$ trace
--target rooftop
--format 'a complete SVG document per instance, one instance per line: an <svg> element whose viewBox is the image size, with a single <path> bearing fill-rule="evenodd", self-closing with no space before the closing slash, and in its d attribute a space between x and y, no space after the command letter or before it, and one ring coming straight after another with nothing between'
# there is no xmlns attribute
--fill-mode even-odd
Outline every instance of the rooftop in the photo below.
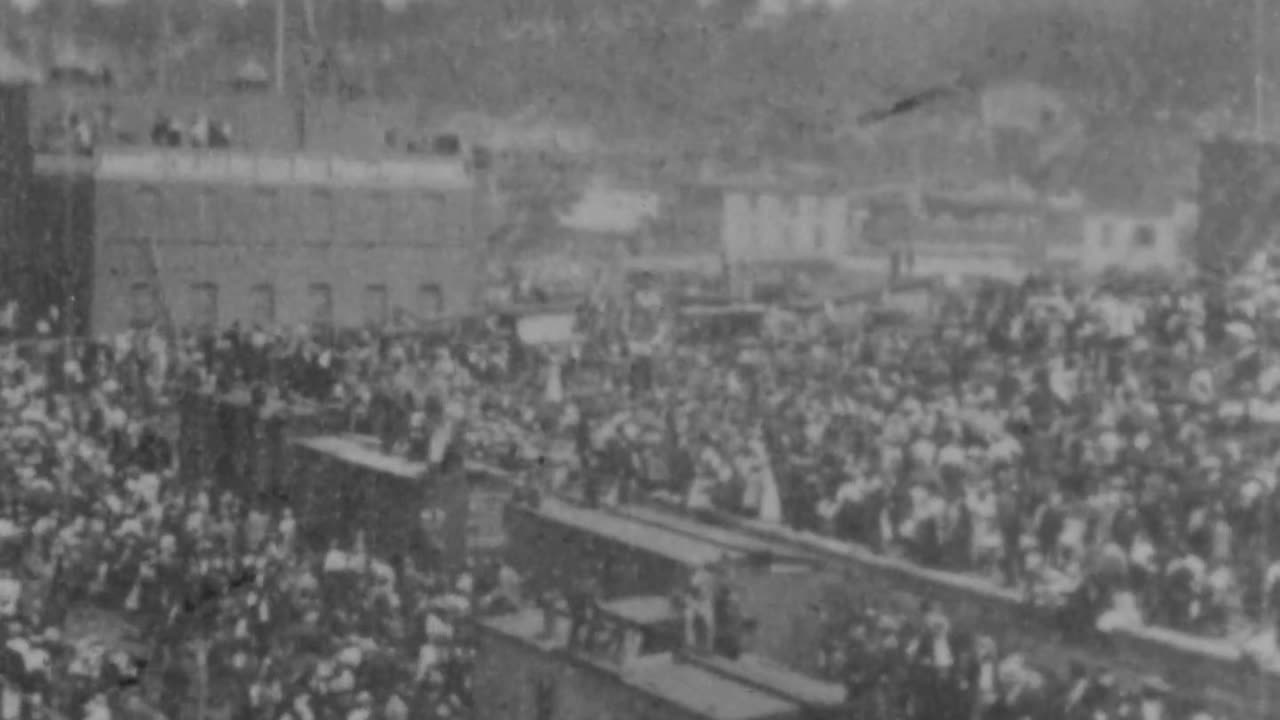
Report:
<svg viewBox="0 0 1280 720"><path fill-rule="evenodd" d="M1083 149L1063 165L1060 178L1083 194L1087 208L1103 211L1159 215L1170 213L1179 199L1194 191L1198 153L1194 138L1169 129L1122 127L1091 128Z"/></svg>
<svg viewBox="0 0 1280 720"><path fill-rule="evenodd" d="M97 179L136 182L179 182L290 185L307 185L393 187L419 187L441 190L465 189L472 186L472 177L463 159L426 156L398 156L371 160L310 152L303 153L265 152L236 149L134 148L100 148L91 156L81 157L47 154L37 158L37 168L43 172L90 171Z"/></svg>
<svg viewBox="0 0 1280 720"><path fill-rule="evenodd" d="M619 682L710 720L769 720L799 716L800 709L796 704L697 664L682 662L668 653L646 657L624 666L611 666L587 656L581 656L582 660L601 671L612 674ZM481 626L497 633L549 652L563 647L567 639L568 623L556 623L555 634L545 637L542 611L535 609L527 609L516 613L483 620Z"/></svg>
<svg viewBox="0 0 1280 720"><path fill-rule="evenodd" d="M708 565L722 560L727 553L724 548L708 542L622 518L611 513L574 506L551 498L545 498L537 509L529 511L555 522L603 538L661 555L672 560L692 566Z"/></svg>

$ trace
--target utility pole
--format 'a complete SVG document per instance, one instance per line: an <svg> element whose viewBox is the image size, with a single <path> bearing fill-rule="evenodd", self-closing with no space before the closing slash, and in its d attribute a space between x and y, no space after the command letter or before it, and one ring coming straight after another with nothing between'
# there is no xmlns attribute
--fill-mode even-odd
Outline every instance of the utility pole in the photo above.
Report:
<svg viewBox="0 0 1280 720"><path fill-rule="evenodd" d="M1254 0L1253 7L1254 12L1253 21L1254 31L1253 50L1254 132L1257 140L1262 141L1266 133L1266 49L1269 36L1266 26L1267 14L1263 0Z"/></svg>
<svg viewBox="0 0 1280 720"><path fill-rule="evenodd" d="M275 0L275 82L277 93L283 97L286 92L285 74L286 68L286 58L285 54L286 36L285 30L286 20L286 0Z"/></svg>
<svg viewBox="0 0 1280 720"><path fill-rule="evenodd" d="M163 0L160 9L160 42L156 53L158 85L161 92L166 94L170 89L169 84L170 76L169 69L171 48L173 44L173 29L172 6L171 0Z"/></svg>

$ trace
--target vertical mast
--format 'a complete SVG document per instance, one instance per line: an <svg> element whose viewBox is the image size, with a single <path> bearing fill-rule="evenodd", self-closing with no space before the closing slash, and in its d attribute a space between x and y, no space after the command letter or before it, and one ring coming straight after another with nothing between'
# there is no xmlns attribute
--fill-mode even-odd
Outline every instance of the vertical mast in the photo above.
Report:
<svg viewBox="0 0 1280 720"><path fill-rule="evenodd" d="M285 0L275 0L275 81L277 93L282 96L286 94L285 73L286 68L285 53L286 37L285 33L286 11Z"/></svg>
<svg viewBox="0 0 1280 720"><path fill-rule="evenodd" d="M1266 50L1269 34L1266 24L1268 17L1263 0L1253 0L1253 24L1254 28L1253 39L1253 86L1254 134L1257 140L1262 141L1267 132L1266 85L1267 85L1266 68L1267 59Z"/></svg>

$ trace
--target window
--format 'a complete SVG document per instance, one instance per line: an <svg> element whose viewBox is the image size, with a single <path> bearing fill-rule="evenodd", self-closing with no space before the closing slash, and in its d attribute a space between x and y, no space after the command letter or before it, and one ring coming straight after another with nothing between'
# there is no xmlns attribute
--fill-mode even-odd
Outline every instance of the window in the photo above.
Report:
<svg viewBox="0 0 1280 720"><path fill-rule="evenodd" d="M430 193L423 196L419 210L415 215L420 218L419 232L425 234L424 240L428 243L436 244L448 242L444 213L444 198L436 193Z"/></svg>
<svg viewBox="0 0 1280 720"><path fill-rule="evenodd" d="M1110 248L1113 243L1113 236L1114 230L1112 224L1109 222L1102 222L1099 226L1099 243L1102 248Z"/></svg>
<svg viewBox="0 0 1280 720"><path fill-rule="evenodd" d="M364 295L364 320L367 325L377 327L386 326L389 311L388 290L385 285L372 285L365 288Z"/></svg>
<svg viewBox="0 0 1280 720"><path fill-rule="evenodd" d="M376 190L367 195L367 224L362 228L363 236L360 240L369 245L391 243L395 243L395 231L393 214L395 210L391 194L383 190Z"/></svg>
<svg viewBox="0 0 1280 720"><path fill-rule="evenodd" d="M332 291L330 285L323 283L314 283L309 286L310 311L310 322L317 329L331 328L334 320L333 316Z"/></svg>
<svg viewBox="0 0 1280 720"><path fill-rule="evenodd" d="M161 195L156 188L144 187L138 191L138 200L141 234L145 236L158 236L162 234L166 219Z"/></svg>
<svg viewBox="0 0 1280 720"><path fill-rule="evenodd" d="M220 239L218 224L221 215L216 191L211 189L201 189L197 195L197 216L195 220L194 236L197 241L206 242L213 242Z"/></svg>
<svg viewBox="0 0 1280 720"><path fill-rule="evenodd" d="M333 195L330 191L322 189L311 190L308 200L307 209L310 219L308 226L308 237L303 238L306 243L312 243L327 244L331 242L335 232L335 201Z"/></svg>
<svg viewBox="0 0 1280 720"><path fill-rule="evenodd" d="M549 678L536 678L533 684L533 698L534 720L552 720L555 716L555 688L554 681Z"/></svg>
<svg viewBox="0 0 1280 720"><path fill-rule="evenodd" d="M424 284L419 289L419 313L422 318L431 318L443 314L445 307L444 296L438 284Z"/></svg>
<svg viewBox="0 0 1280 720"><path fill-rule="evenodd" d="M191 286L188 299L189 325L192 329L206 332L215 330L218 325L218 289L216 285L211 283L198 283Z"/></svg>
<svg viewBox="0 0 1280 720"><path fill-rule="evenodd" d="M799 202L796 197L786 197L779 200L777 204L777 211L775 216L781 235L781 248L790 251L797 250L797 242L796 231L799 217L798 208Z"/></svg>
<svg viewBox="0 0 1280 720"><path fill-rule="evenodd" d="M269 327L275 323L275 296L274 287L269 284L259 284L251 288L250 293L251 302L250 313L250 322L260 327Z"/></svg>
<svg viewBox="0 0 1280 720"><path fill-rule="evenodd" d="M132 324L136 327L145 327L154 323L156 310L154 289L150 283L136 283L132 285L130 293L131 307L130 311Z"/></svg>
<svg viewBox="0 0 1280 720"><path fill-rule="evenodd" d="M1146 249L1154 248L1156 244L1156 234L1153 227L1145 224L1137 225L1133 230L1132 239L1132 243L1134 247Z"/></svg>
<svg viewBox="0 0 1280 720"><path fill-rule="evenodd" d="M257 220L256 225L263 230L259 238L261 243L271 243L275 241L274 233L269 230L279 225L276 219L277 213L279 212L278 191L272 188L260 187L254 192L254 200L256 207Z"/></svg>

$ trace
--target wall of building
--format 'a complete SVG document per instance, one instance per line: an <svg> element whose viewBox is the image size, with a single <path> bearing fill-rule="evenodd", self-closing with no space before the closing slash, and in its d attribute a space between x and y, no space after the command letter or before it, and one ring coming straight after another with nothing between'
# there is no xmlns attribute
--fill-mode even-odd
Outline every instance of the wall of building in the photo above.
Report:
<svg viewBox="0 0 1280 720"><path fill-rule="evenodd" d="M852 220L849 197L838 193L726 190L723 196L721 227L722 247L727 257L734 261L841 257L856 241L860 225Z"/></svg>
<svg viewBox="0 0 1280 720"><path fill-rule="evenodd" d="M29 134L29 91L25 86L0 83L0 283L10 289L17 277L14 273L17 250L27 232L27 219L26 200L29 195L33 161L28 140Z"/></svg>
<svg viewBox="0 0 1280 720"><path fill-rule="evenodd" d="M92 270L95 260L94 221L97 203L92 176L81 169L71 169L67 172L51 175L33 172L29 193L25 200L26 222L25 232L14 249L11 268L21 301L25 331L31 331L39 318L47 316L49 308L56 307L64 321L60 331L82 336L91 330L90 316L96 290L96 279Z"/></svg>
<svg viewBox="0 0 1280 720"><path fill-rule="evenodd" d="M266 162L261 156L222 153L164 153L163 165L129 164L105 154L90 162L90 211L93 254L80 264L93 279L92 328L112 331L169 315L179 326L318 323L348 327L469 309L477 289L481 244L474 236L475 192L467 178L427 164L414 176L411 163L377 164L281 157ZM55 189L70 170L45 167L46 186ZM50 210L44 213L54 220L59 203L50 191Z"/></svg>
<svg viewBox="0 0 1280 720"><path fill-rule="evenodd" d="M1121 268L1129 270L1176 270L1183 262L1183 226L1174 215L1154 217L1113 213L1089 215L1083 222L1080 267L1087 272L1097 272L1112 268Z"/></svg>

